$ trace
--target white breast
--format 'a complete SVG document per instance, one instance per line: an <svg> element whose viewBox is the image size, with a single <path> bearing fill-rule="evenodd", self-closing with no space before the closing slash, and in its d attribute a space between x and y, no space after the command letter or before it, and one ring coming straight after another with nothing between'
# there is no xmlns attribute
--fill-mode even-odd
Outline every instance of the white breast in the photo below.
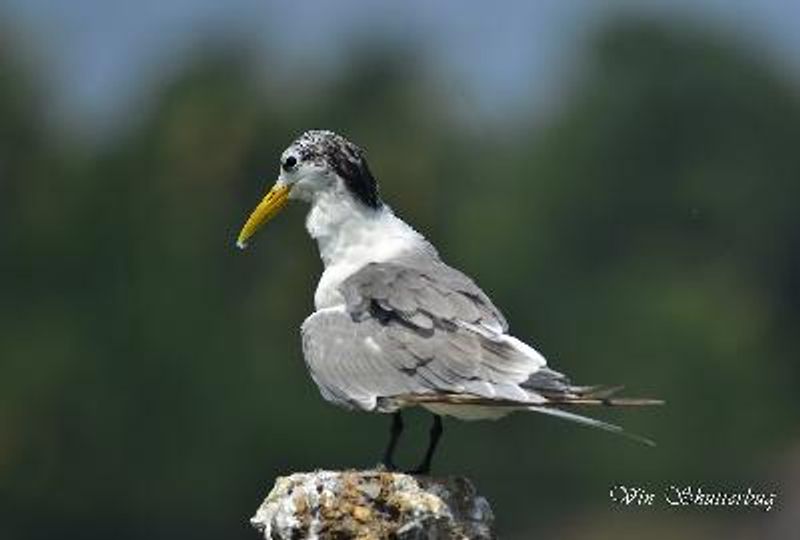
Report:
<svg viewBox="0 0 800 540"><path fill-rule="evenodd" d="M388 207L384 206L377 210L366 208L356 202L336 197L321 197L314 202L305 224L310 235L317 240L321 257L325 267L315 293L315 305L317 310L342 304L344 299L337 289L345 279L368 263L386 261L425 245L425 239L412 228L394 215Z"/></svg>

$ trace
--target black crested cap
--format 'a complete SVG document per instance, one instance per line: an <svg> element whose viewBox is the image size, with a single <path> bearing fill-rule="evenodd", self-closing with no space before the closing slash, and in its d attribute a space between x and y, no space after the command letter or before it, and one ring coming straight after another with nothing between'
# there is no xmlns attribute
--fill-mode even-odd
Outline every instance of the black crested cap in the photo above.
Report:
<svg viewBox="0 0 800 540"><path fill-rule="evenodd" d="M311 130L302 134L292 145L297 150L302 161L310 160L314 161L325 162L344 180L346 186L355 198L370 208L379 208L382 204L379 194L377 183L369 169L363 150L345 138L331 131L319 130Z"/></svg>

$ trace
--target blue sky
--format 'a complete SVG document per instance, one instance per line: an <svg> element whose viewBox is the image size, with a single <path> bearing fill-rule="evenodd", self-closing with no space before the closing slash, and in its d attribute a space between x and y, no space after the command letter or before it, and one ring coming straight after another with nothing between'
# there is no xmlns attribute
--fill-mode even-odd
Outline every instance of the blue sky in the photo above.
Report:
<svg viewBox="0 0 800 540"><path fill-rule="evenodd" d="M421 43L444 80L462 89L472 105L490 115L506 112L522 104L533 109L542 108L567 78L590 28L610 15L621 12L645 13L654 18L676 16L710 25L771 52L796 75L800 67L800 3L786 0L744 1L683 0L640 2L623 1L607 2L559 0L488 2L408 0L401 2L378 2L367 0L311 0L303 2L252 0L142 0L135 2L115 0L4 0L0 15L15 26L25 48L45 64L53 111L66 122L98 127L113 120L117 114L133 106L150 83L170 72L170 66L180 61L203 36L245 36L271 56L279 55L286 65L324 72L344 59L349 46L357 39L376 35L392 41Z"/></svg>

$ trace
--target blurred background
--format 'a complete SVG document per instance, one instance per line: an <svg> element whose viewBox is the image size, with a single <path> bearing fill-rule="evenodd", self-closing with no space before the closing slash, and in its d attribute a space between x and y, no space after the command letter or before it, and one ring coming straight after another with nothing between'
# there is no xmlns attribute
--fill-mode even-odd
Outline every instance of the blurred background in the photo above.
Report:
<svg viewBox="0 0 800 540"><path fill-rule="evenodd" d="M0 9L0 533L3 539L257 538L247 521L278 475L321 468L367 467L377 463L387 438L388 417L344 412L323 401L303 366L298 328L311 308L321 262L303 227L304 207L290 207L241 253L232 245L244 219L277 174L279 153L303 130L336 129L365 148L386 200L436 244L447 261L474 276L510 319L514 334L531 342L578 383L626 383L629 394L665 398L668 407L600 415L659 441L655 450L536 415L518 415L497 423L447 423L435 471L469 476L492 503L503 538L790 538L800 526L799 348L800 302L800 8L788 2L516 2L281 2L192 0L139 2L4 0ZM670 485L778 492L775 509L619 508L608 499L615 484L639 485L660 493ZM399 461L413 465L426 445L428 418L412 413Z"/></svg>

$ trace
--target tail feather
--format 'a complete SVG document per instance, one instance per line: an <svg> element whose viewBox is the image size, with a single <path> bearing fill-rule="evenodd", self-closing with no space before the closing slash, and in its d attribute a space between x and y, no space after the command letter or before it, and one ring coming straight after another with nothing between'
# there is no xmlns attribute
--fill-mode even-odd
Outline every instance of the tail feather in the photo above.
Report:
<svg viewBox="0 0 800 540"><path fill-rule="evenodd" d="M489 398L467 394L416 394L396 397L398 403L414 404L435 403L443 403L455 405L472 405L533 411L556 417L616 434L649 446L656 446L655 441L626 431L620 426L564 410L563 407L586 405L605 406L648 406L665 404L663 400L644 398L634 398L612 397L622 390L622 386L581 386L566 385L562 388L554 388L554 384L548 384L549 388L544 390L542 385L538 385L536 393L548 401L534 405L518 401ZM549 382L557 377L553 377Z"/></svg>
<svg viewBox="0 0 800 540"><path fill-rule="evenodd" d="M645 406L662 405L665 403L663 400L646 398L594 398L572 397L560 397L558 398L548 398L550 404L559 406L582 405L620 406Z"/></svg>
<svg viewBox="0 0 800 540"><path fill-rule="evenodd" d="M583 425L599 429L622 436L654 448L657 444L652 440L642 436L625 431L623 428L617 425L605 422L592 418L580 415L557 408L545 406L529 406L526 410L542 413L577 423Z"/></svg>
<svg viewBox="0 0 800 540"><path fill-rule="evenodd" d="M614 397L624 389L624 385L610 386L603 385L583 386L578 386L567 383L556 389L532 386L528 388L545 397L549 403L560 405L596 405L619 406L641 406L660 405L665 404L663 400L644 398L636 398Z"/></svg>
<svg viewBox="0 0 800 540"><path fill-rule="evenodd" d="M665 401L657 399L614 397L625 388L621 385L615 386L596 385L592 386L577 386L569 384L565 376L563 388L553 391L534 389L549 401L541 406L530 406L530 410L554 416L584 425L617 434L649 446L655 446L655 442L647 438L627 432L622 427L592 418L566 411L559 407L582 405L621 406L641 406L662 405Z"/></svg>

